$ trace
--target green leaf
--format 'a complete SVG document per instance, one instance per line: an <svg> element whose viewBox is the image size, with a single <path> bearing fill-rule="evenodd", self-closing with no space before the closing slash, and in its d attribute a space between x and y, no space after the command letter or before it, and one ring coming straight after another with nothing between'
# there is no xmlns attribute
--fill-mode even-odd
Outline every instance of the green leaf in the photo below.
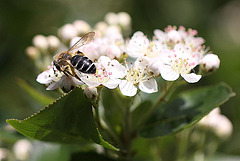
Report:
<svg viewBox="0 0 240 161"><path fill-rule="evenodd" d="M75 88L75 89L57 100L57 101L28 118L21 121L15 119L11 119L7 120L7 123L14 127L18 131L22 134L31 138L44 141L58 142L65 143L79 143L94 142L98 144L102 145L107 148L116 149L108 143L103 140L95 124L92 111L92 105L90 101L86 98L80 88Z"/></svg>
<svg viewBox="0 0 240 161"><path fill-rule="evenodd" d="M31 97L42 105L47 105L53 102L54 100L53 98L42 93L38 91L34 88L32 87L23 80L21 79L17 79L17 83L23 90L24 88L24 91L28 93Z"/></svg>
<svg viewBox="0 0 240 161"><path fill-rule="evenodd" d="M149 107L153 106L152 105L152 102L148 100L146 101L145 101L138 105L132 113L132 126L134 127L138 124L139 120L141 120L149 109Z"/></svg>
<svg viewBox="0 0 240 161"><path fill-rule="evenodd" d="M106 88L103 88L101 91L101 104L103 108L102 111L102 116L104 120L110 127L110 128L116 130L114 131L118 131L119 128L122 124L124 118L123 114L125 109L129 107L129 104L132 98L124 96L116 89L114 90L110 90Z"/></svg>
<svg viewBox="0 0 240 161"><path fill-rule="evenodd" d="M143 128L141 129L140 134L144 137L150 138L151 137L163 136L175 133L188 127L196 123L197 122L215 108L219 106L235 95L232 91L230 87L225 84L221 83L214 86L207 87L201 88L196 89L185 92L182 93L172 100L170 102L159 105L158 109L155 112L147 122Z"/></svg>

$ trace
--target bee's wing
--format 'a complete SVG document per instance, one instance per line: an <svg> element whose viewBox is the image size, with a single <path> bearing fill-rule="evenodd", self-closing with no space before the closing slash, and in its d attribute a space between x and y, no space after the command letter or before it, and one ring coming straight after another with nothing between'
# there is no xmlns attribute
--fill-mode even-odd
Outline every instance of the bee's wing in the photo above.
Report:
<svg viewBox="0 0 240 161"><path fill-rule="evenodd" d="M69 52L75 49L79 48L84 45L89 43L93 38L95 34L95 32L90 32L86 34L77 41L68 51Z"/></svg>

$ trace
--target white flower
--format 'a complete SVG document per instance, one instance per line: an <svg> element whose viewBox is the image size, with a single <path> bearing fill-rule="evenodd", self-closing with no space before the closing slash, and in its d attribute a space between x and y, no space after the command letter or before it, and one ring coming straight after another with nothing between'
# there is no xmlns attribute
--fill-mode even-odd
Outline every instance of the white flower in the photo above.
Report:
<svg viewBox="0 0 240 161"><path fill-rule="evenodd" d="M201 67L208 72L214 71L219 68L220 64L220 60L217 55L213 54L207 54L202 58L201 63Z"/></svg>
<svg viewBox="0 0 240 161"><path fill-rule="evenodd" d="M189 29L187 30L189 31L185 31L185 28L181 27L180 27L178 31L181 34L183 41L185 44L186 45L192 46L193 48L197 49L201 48L201 46L205 41L204 39L200 37L196 37L197 33L198 33L197 30Z"/></svg>
<svg viewBox="0 0 240 161"><path fill-rule="evenodd" d="M48 70L47 70L39 74L36 80L40 83L42 84L49 85L47 88L47 90L54 90L60 87L65 91L67 91L71 90L74 86L79 85L83 85L84 83L76 78L71 76L67 76L64 74L55 69L55 67L49 65Z"/></svg>
<svg viewBox="0 0 240 161"><path fill-rule="evenodd" d="M130 40L126 50L127 50L128 55L132 57L136 57L135 58L144 56L146 54L149 47L149 41L147 37L140 31L137 32L136 31Z"/></svg>
<svg viewBox="0 0 240 161"><path fill-rule="evenodd" d="M151 41L140 31L136 31L130 40L127 46L126 51L129 56L136 58L144 57L150 60L151 59L158 57L159 57L159 55L162 50L167 48L167 45L158 40L155 40Z"/></svg>
<svg viewBox="0 0 240 161"><path fill-rule="evenodd" d="M188 29L186 32L186 29L182 26L181 25L178 29L178 31L176 26L168 26L165 30L165 32L162 31L158 29L154 30L154 34L158 41L159 41L163 44L167 44L170 49L173 49L176 44L181 43L187 45L185 46L190 46L195 49L199 49L204 42L204 39L200 37L196 37L197 33L197 31L192 29Z"/></svg>
<svg viewBox="0 0 240 161"><path fill-rule="evenodd" d="M125 80L121 80L123 81L119 84L119 88L122 94L128 96L132 96L136 95L137 91L137 84L139 88L139 89L144 92L147 93L153 93L158 91L157 87L157 83L156 80L148 76L146 72L147 72L148 68L147 70L148 61L146 59L141 58L137 59L133 67L132 64L130 68L127 65L127 71L126 75Z"/></svg>
<svg viewBox="0 0 240 161"><path fill-rule="evenodd" d="M232 128L232 124L229 119L225 116L220 114L220 109L219 107L213 110L206 116L200 120L197 124L198 126L202 126L208 128L209 128L221 138L224 138L222 139L229 137L231 135L233 127Z"/></svg>
<svg viewBox="0 0 240 161"><path fill-rule="evenodd" d="M97 87L101 85L102 85L110 89L113 89L117 87L121 81L121 77L122 79L125 75L125 67L122 65L116 60L112 60L108 57L106 56L102 56L98 59L98 63L95 64L97 68L96 74L90 74L78 73L79 78L86 84L90 87Z"/></svg>
<svg viewBox="0 0 240 161"><path fill-rule="evenodd" d="M163 62L163 64L161 67L160 71L162 78L169 81L173 81L179 78L180 74L187 82L191 83L194 83L199 81L201 77L201 75L198 75L194 73L190 73L193 68L197 65L199 64L199 53L195 52L193 52L191 48L182 44L177 44L176 46L175 44L174 50L167 50L163 51L161 58Z"/></svg>

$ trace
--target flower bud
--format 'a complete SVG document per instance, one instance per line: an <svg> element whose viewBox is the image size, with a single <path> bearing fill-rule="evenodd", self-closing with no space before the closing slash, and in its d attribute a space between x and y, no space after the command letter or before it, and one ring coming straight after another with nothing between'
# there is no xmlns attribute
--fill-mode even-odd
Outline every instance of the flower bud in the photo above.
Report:
<svg viewBox="0 0 240 161"><path fill-rule="evenodd" d="M58 49L60 45L60 40L55 36L51 35L47 37L48 42L49 46L49 50L52 52L54 52Z"/></svg>
<svg viewBox="0 0 240 161"><path fill-rule="evenodd" d="M75 37L70 41L69 45L70 43L69 47L73 46L81 37Z"/></svg>
<svg viewBox="0 0 240 161"><path fill-rule="evenodd" d="M89 99L96 100L98 96L98 92L96 87L87 87L84 89L84 93Z"/></svg>
<svg viewBox="0 0 240 161"><path fill-rule="evenodd" d="M39 49L33 46L30 46L26 48L26 52L27 56L28 56L33 60L34 60L38 59L40 55L40 51L38 50Z"/></svg>
<svg viewBox="0 0 240 161"><path fill-rule="evenodd" d="M215 109L211 111L208 115L201 119L197 124L199 126L201 126L207 128L211 130L220 138L225 139L229 137L232 133L232 124L229 119L225 116L220 114L220 108L215 108Z"/></svg>
<svg viewBox="0 0 240 161"><path fill-rule="evenodd" d="M216 128L216 133L219 137L224 139L229 137L231 136L233 127L231 122L230 121L227 117L223 115L219 115L218 118L216 118L219 122L219 123Z"/></svg>
<svg viewBox="0 0 240 161"><path fill-rule="evenodd" d="M108 37L112 37L112 35L114 35L118 33L121 33L121 28L120 30L119 26L108 26L105 32L105 36Z"/></svg>
<svg viewBox="0 0 240 161"><path fill-rule="evenodd" d="M214 71L219 68L220 64L220 60L217 55L213 54L208 54L204 56L201 61L201 65L202 69L203 69L208 72L210 72Z"/></svg>
<svg viewBox="0 0 240 161"><path fill-rule="evenodd" d="M73 22L73 24L76 29L78 33L78 35L82 35L88 33L90 30L91 32L91 26L86 22L82 20L77 20Z"/></svg>
<svg viewBox="0 0 240 161"><path fill-rule="evenodd" d="M122 52L118 46L114 45L110 45L107 51L107 56L111 58L111 59L118 58L122 55Z"/></svg>
<svg viewBox="0 0 240 161"><path fill-rule="evenodd" d="M48 49L48 42L46 37L42 35L36 35L33 39L33 45L39 49L45 51Z"/></svg>
<svg viewBox="0 0 240 161"><path fill-rule="evenodd" d="M10 160L10 155L11 157L10 152L8 149L4 148L0 148L0 161L6 161Z"/></svg>
<svg viewBox="0 0 240 161"><path fill-rule="evenodd" d="M111 12L107 13L105 17L105 21L110 25L117 25L118 23L118 17L115 13Z"/></svg>
<svg viewBox="0 0 240 161"><path fill-rule="evenodd" d="M128 13L124 12L119 12L118 15L118 20L120 25L125 28L125 27L129 27L131 24L131 18Z"/></svg>
<svg viewBox="0 0 240 161"><path fill-rule="evenodd" d="M30 152L32 148L32 146L31 142L25 139L23 139L18 141L14 144L13 149L13 151L16 157L16 159L21 161L22 160L27 160L29 157Z"/></svg>
<svg viewBox="0 0 240 161"><path fill-rule="evenodd" d="M99 37L102 37L105 33L106 30L108 26L105 22L99 22L95 25L95 29L98 34L100 34Z"/></svg>
<svg viewBox="0 0 240 161"><path fill-rule="evenodd" d="M175 30L171 30L167 33L167 37L168 41L173 41L171 42L177 43L181 41L181 37L179 33L177 33L179 32Z"/></svg>
<svg viewBox="0 0 240 161"><path fill-rule="evenodd" d="M74 25L70 24L66 24L60 28L58 32L60 38L66 43L67 43L72 39L78 35L78 32Z"/></svg>

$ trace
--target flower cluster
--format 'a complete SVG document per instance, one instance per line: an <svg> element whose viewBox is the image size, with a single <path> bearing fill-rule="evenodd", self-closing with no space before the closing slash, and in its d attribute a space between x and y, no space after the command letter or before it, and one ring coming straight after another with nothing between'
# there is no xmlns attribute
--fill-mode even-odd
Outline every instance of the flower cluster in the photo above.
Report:
<svg viewBox="0 0 240 161"><path fill-rule="evenodd" d="M59 29L57 40L55 44L45 41L46 37L42 36L43 40L41 44L40 38L34 38L34 43L35 47L31 47L42 51L51 50L53 45L56 52L60 52L72 45L84 34L90 31L94 31L96 33L93 41L79 48L80 52L81 51L95 63L97 70L95 74L85 74L75 70L77 77L68 76L58 71L52 66L38 76L37 81L43 84L50 84L47 89L52 90L60 86L66 90L70 90L73 86L85 84L90 88L95 87L104 86L110 89L119 88L123 95L130 96L136 95L138 89L146 93L158 92L158 85L155 78L160 77L167 81L176 81L180 76L186 81L190 83L196 83L202 78L202 71L208 72L213 71L219 67L220 61L217 55L209 54L203 45L204 39L197 36L197 31L192 29L186 29L182 26L178 27L172 26L168 26L164 31L157 29L153 31L154 35L151 40L141 31L135 32L131 38L125 38L131 29L131 17L126 13L122 12L117 14L111 12L105 16L105 21L98 22L93 28L86 22L82 20L77 20L71 24L67 24ZM29 51L28 55L33 55ZM202 68L197 70L196 67Z"/></svg>

